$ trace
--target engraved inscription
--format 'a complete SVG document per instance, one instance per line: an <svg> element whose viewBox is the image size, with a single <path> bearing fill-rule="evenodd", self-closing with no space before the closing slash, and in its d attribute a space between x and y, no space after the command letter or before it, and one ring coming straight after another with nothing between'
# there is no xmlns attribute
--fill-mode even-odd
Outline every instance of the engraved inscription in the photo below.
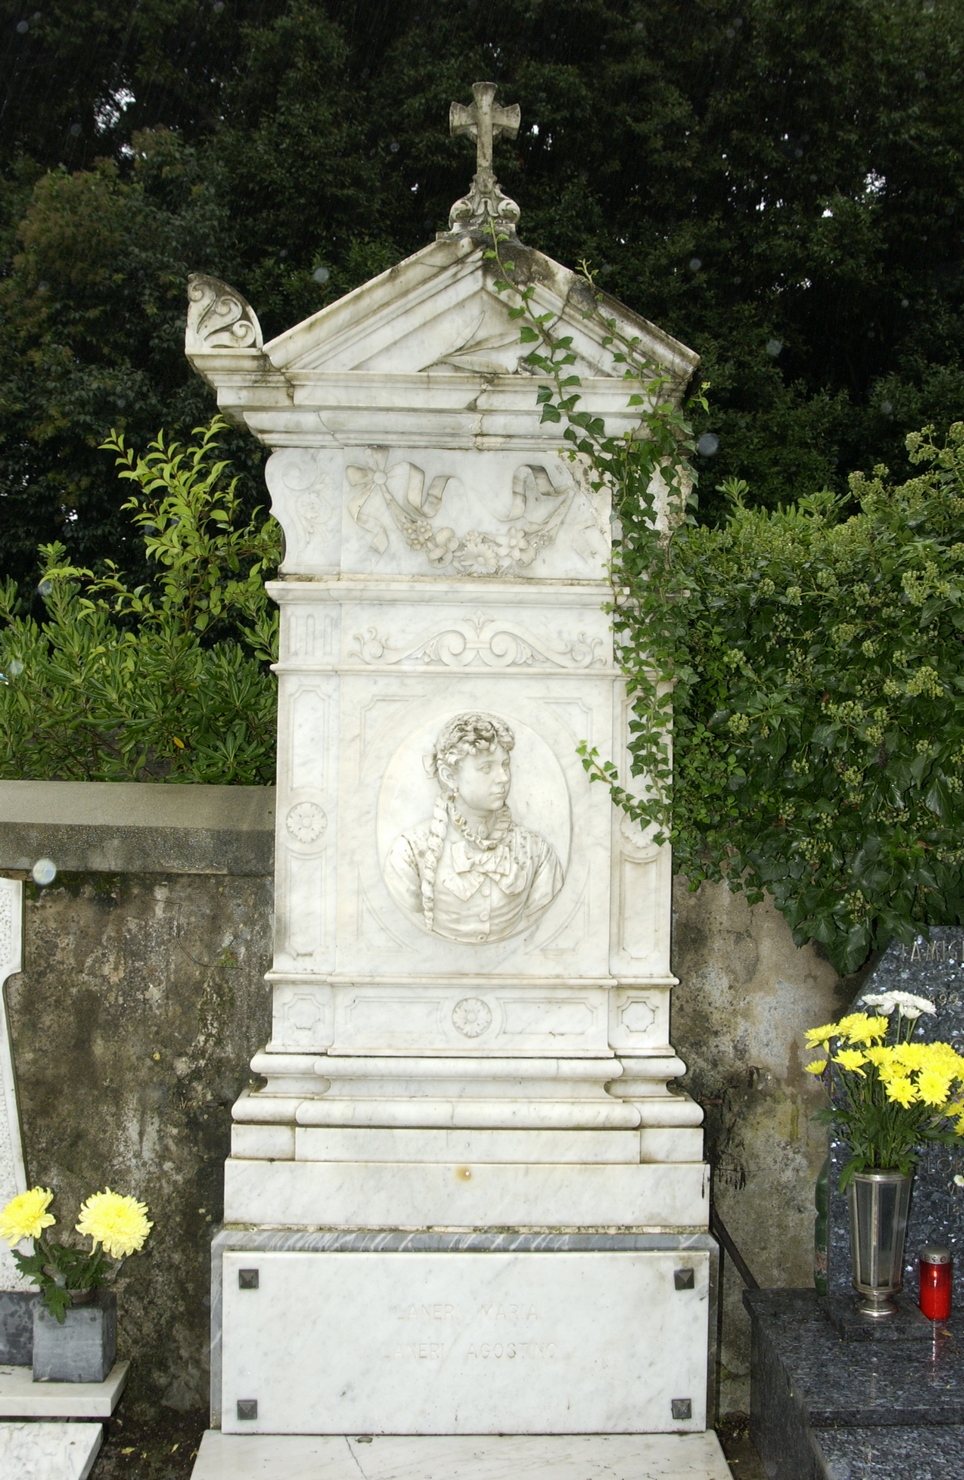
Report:
<svg viewBox="0 0 964 1480"><path fill-rule="evenodd" d="M953 964L964 959L964 935L950 936L950 938L926 940L920 936L916 937L911 948L903 944L900 948L900 956L902 960L917 961L948 961Z"/></svg>
<svg viewBox="0 0 964 1480"><path fill-rule="evenodd" d="M520 1342L469 1344L467 1357L485 1360L491 1358L498 1359L505 1358L510 1359L521 1358L551 1360L556 1357L557 1348L555 1343Z"/></svg>
<svg viewBox="0 0 964 1480"><path fill-rule="evenodd" d="M406 1358L420 1360L434 1360L439 1361L443 1358L446 1349L443 1344L434 1342L420 1342L416 1343L396 1344L393 1355L393 1359Z"/></svg>
<svg viewBox="0 0 964 1480"><path fill-rule="evenodd" d="M421 1319L437 1321L460 1320L460 1310L458 1306L450 1303L437 1302L428 1304L411 1304L400 1307L396 1314L397 1320L414 1320Z"/></svg>

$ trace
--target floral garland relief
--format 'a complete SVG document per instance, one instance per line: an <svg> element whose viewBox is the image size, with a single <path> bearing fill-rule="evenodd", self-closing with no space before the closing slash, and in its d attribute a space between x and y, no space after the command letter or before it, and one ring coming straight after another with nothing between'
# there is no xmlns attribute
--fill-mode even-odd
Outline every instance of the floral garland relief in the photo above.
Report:
<svg viewBox="0 0 964 1480"><path fill-rule="evenodd" d="M347 507L354 522L370 536L371 548L381 555L388 547L388 530L372 512L369 503L376 494L412 550L422 551L433 567L450 568L462 575L504 576L516 574L532 564L538 554L552 545L572 501L575 486L569 478L564 488L557 488L542 465L522 464L513 475L511 506L504 531L492 534L473 529L461 537L450 527L432 523L440 510L448 486L459 481L450 475L438 475L427 484L424 470L405 460L388 465L389 448L376 447L366 450L367 466L349 465L345 471L352 491ZM534 498L549 509L542 520L525 519Z"/></svg>

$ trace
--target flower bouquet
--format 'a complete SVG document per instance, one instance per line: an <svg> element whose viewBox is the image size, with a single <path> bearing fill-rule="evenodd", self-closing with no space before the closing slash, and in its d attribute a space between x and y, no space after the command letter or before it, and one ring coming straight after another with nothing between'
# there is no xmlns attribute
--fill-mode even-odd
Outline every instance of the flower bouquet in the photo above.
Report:
<svg viewBox="0 0 964 1480"><path fill-rule="evenodd" d="M856 1012L837 1022L807 1032L808 1047L821 1049L824 1055L805 1067L824 1079L831 1104L818 1115L832 1125L851 1151L840 1177L840 1190L847 1190L850 1218L853 1283L859 1295L858 1311L871 1318L892 1316L897 1308L893 1297L901 1290L912 1173L926 1142L953 1143L964 1135L964 1059L948 1043L911 1041L919 1017L936 1012L932 1003L913 994L896 991L862 997L861 1004L874 1012Z"/></svg>
<svg viewBox="0 0 964 1480"><path fill-rule="evenodd" d="M33 1240L33 1254L26 1255L14 1249L12 1256L20 1272L39 1287L42 1301L61 1325L76 1294L99 1291L117 1273L124 1258L142 1249L153 1224L147 1218L148 1207L132 1197L115 1194L109 1188L88 1197L81 1208L76 1231L92 1240L90 1251L45 1239L44 1230L57 1222L48 1210L53 1198L52 1190L35 1187L12 1198L0 1212L0 1235L10 1247L28 1238ZM112 1269L107 1256L116 1261Z"/></svg>
<svg viewBox="0 0 964 1480"><path fill-rule="evenodd" d="M807 1047L822 1050L824 1055L806 1066L808 1072L824 1078L831 1106L818 1114L845 1140L852 1154L841 1172L840 1188L845 1191L856 1174L880 1169L911 1173L925 1142L953 1143L964 1135L964 1058L945 1042L911 1042L917 1019L936 1010L928 1000L903 992L896 991L862 997L861 1002L875 1013L856 1012L835 1023L807 1031Z"/></svg>

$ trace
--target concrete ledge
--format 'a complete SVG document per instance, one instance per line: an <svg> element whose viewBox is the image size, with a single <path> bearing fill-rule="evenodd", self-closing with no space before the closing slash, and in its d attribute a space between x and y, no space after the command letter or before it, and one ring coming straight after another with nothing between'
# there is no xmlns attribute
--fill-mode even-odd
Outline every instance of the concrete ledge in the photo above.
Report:
<svg viewBox="0 0 964 1480"><path fill-rule="evenodd" d="M34 1382L31 1367L0 1367L0 1419L16 1418L33 1419L53 1418L74 1419L106 1419L111 1416L125 1387L131 1363L125 1360L115 1364L105 1381L98 1383L52 1382Z"/></svg>
<svg viewBox="0 0 964 1480"><path fill-rule="evenodd" d="M231 875L269 875L273 872L274 788L167 784L36 781L1 781L0 786L0 871L29 871L39 857L50 857L60 872L163 873Z"/></svg>

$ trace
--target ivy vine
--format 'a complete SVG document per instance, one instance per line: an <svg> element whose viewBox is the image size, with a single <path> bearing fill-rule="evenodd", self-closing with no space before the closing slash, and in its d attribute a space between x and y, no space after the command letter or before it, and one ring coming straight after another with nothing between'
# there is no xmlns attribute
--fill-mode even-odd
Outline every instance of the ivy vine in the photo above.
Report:
<svg viewBox="0 0 964 1480"><path fill-rule="evenodd" d="M686 414L634 339L623 335L585 263L580 272L591 295L585 316L597 319L639 419L629 433L610 435L602 419L582 409L575 353L555 314L537 311L536 288L517 267L511 246L493 233L488 255L497 267L497 289L509 295L545 422L563 422L572 457L585 456L595 489L608 488L613 504L612 611L617 657L635 700L628 750L641 795L624 784L615 764L584 744L580 753L591 778L610 786L614 801L661 842L672 842L676 864L694 889L705 879L724 881L754 904L768 894L791 927L796 942L818 941L840 972L852 971L893 936L909 943L923 927L964 921L964 541L964 422L953 426L943 447L928 428L906 439L918 476L894 488L885 467L851 477L849 500L823 490L776 512L752 509L739 479L725 486L731 513L719 529L699 526L694 513L693 434ZM705 384L690 403L706 407Z"/></svg>

